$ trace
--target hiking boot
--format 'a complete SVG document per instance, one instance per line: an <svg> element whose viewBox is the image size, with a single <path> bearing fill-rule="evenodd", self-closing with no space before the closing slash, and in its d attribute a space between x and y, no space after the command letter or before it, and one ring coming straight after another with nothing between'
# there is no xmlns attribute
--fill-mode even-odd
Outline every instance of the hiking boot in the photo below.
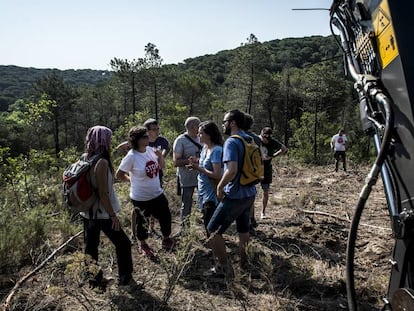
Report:
<svg viewBox="0 0 414 311"><path fill-rule="evenodd" d="M152 250L147 243L142 243L141 245L141 249L142 255L149 257L154 257L154 254Z"/></svg>
<svg viewBox="0 0 414 311"><path fill-rule="evenodd" d="M174 248L176 244L176 240L168 237L169 238L164 238L162 242L162 248L167 251L170 251L174 249L172 248Z"/></svg>

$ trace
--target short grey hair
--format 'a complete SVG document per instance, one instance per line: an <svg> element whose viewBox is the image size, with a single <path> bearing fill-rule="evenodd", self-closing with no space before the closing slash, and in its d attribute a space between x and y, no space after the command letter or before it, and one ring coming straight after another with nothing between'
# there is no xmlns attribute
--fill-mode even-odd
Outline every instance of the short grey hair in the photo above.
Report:
<svg viewBox="0 0 414 311"><path fill-rule="evenodd" d="M186 129L189 129L193 127L198 127L201 122L199 118L194 116L192 116L187 118L184 124Z"/></svg>

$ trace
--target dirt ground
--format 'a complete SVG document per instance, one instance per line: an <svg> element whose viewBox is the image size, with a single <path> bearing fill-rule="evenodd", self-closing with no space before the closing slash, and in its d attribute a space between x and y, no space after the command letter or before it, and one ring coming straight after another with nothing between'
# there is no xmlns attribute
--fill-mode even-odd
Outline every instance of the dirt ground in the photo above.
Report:
<svg viewBox="0 0 414 311"><path fill-rule="evenodd" d="M211 266L211 254L206 244L206 236L201 224L200 214L195 211L190 231L177 237L180 243L174 253L167 253L160 250L161 239L155 234L148 241L158 251L156 259L151 260L139 254L137 245L133 245L134 277L140 287L119 288L115 281L104 290L90 289L82 276L82 238L77 239L67 251L58 255L19 288L13 297L9 310L243 310L346 310L345 263L346 245L349 225L369 167L353 167L347 172L333 172L333 167L307 167L295 165L285 160L277 163L267 211L268 218L260 220L261 196L260 188L255 203L258 226L252 235L249 250L250 268L246 271L238 267L238 241L234 226L230 228L225 236L228 253L235 270L235 279L229 282L207 275ZM381 300L386 293L389 275L389 259L393 243L388 214L381 181L379 179L366 204L358 234L355 274L357 296L360 310L380 310L383 305ZM113 246L103 237L100 253L100 263L106 277L117 278L117 270ZM165 187L174 219L173 233L179 232L179 198L174 194L175 182L171 180ZM123 219L125 229L129 234L129 212L127 207ZM20 273L24 276L32 267ZM126 205L127 198L120 196Z"/></svg>

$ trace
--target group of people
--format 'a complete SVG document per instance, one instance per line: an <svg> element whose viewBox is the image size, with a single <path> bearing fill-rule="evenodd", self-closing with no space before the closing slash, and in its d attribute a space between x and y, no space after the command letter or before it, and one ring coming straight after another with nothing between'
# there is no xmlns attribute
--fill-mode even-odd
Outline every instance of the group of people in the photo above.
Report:
<svg viewBox="0 0 414 311"><path fill-rule="evenodd" d="M172 148L173 162L177 169L181 195L181 223L183 230L188 226L192 208L194 191L198 190L198 206L203 216L204 225L215 263L210 273L230 277L232 273L232 267L228 262L223 235L234 221L239 237L240 265L243 269L247 265L246 250L251 227L257 225L254 215L254 203L256 195L256 185L243 186L239 183L244 153L243 141L231 136L239 135L248 142L255 142L261 146L265 175L261 183L263 195L261 218L265 218L270 186L272 179L272 159L288 151L287 147L272 137L272 129L268 127L263 128L258 136L249 131L253 121L251 116L238 110L231 110L224 115L221 128L213 121L201 121L196 117L188 117L185 122L186 131L175 139ZM121 227L117 215L121 208L114 189L114 179L130 183L130 197L133 207L131 223L132 235L139 241L142 254L148 256L155 256L151 246L147 244L148 232L154 218L158 220L163 238L162 248L170 252L177 242L171 236L171 214L168 201L162 186L162 172L165 167L165 159L171 148L167 140L159 135L159 126L157 120L149 119L141 126L134 126L129 130L128 140L117 147L124 155L118 169L114 170L110 151L112 132L109 128L102 126L94 126L87 131L86 146L87 159L101 153L100 158L91 170L91 179L98 190L99 199L93 207L93 213L83 213L84 225L85 252L98 262L98 250L100 231L104 232L115 246L119 272L119 285L128 285L132 280L131 241ZM101 270L91 281L98 283L103 279ZM229 136L224 142L223 134Z"/></svg>

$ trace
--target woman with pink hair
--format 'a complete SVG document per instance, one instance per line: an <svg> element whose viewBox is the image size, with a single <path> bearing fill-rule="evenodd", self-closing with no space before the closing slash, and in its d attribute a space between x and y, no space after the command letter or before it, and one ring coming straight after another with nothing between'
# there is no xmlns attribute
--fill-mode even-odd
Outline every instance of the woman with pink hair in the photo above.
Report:
<svg viewBox="0 0 414 311"><path fill-rule="evenodd" d="M128 285L133 281L132 276L133 267L132 263L131 248L130 240L121 227L117 214L120 212L120 205L114 187L114 170L111 159L110 154L112 131L108 128L104 126L95 126L88 129L86 137L86 158L89 159L97 155L99 159L90 171L91 182L94 188L97 189L98 199L88 213L80 213L83 217L84 231L85 253L91 256L93 260L98 261L98 247L100 243L100 234L102 230L105 234L114 245L116 249L119 279L119 285ZM101 270L95 275L89 280L91 286L104 286L103 270Z"/></svg>

